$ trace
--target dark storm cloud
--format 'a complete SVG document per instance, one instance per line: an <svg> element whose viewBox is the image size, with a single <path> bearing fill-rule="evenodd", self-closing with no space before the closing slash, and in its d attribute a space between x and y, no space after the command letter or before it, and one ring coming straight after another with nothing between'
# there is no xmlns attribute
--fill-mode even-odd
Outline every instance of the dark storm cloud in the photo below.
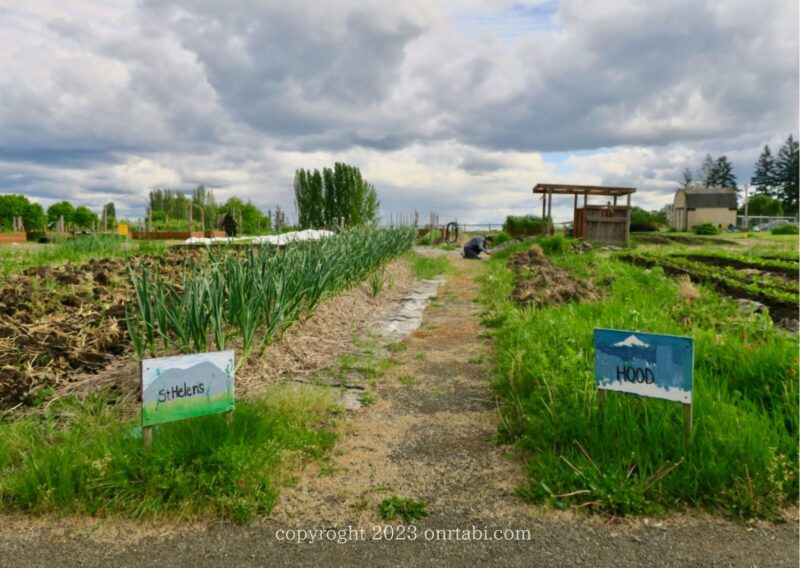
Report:
<svg viewBox="0 0 800 568"><path fill-rule="evenodd" d="M275 4L245 0L225 3L150 0L143 5L144 26L176 37L182 48L194 54L226 112L239 121L299 149L344 149L355 145L392 150L417 141L452 139L488 149L554 151L601 148L624 144L661 145L737 135L755 130L766 133L796 120L797 73L796 38L782 38L781 19L797 13L776 2L762 5L760 18L751 18L748 4L715 8L712 3L683 0L664 2L592 2L564 0L559 13L561 31L538 31L520 39L515 51L457 36L442 35L435 18L386 9L383 3L337 2L323 12L315 2ZM143 86L158 82L144 78Z"/></svg>
<svg viewBox="0 0 800 568"><path fill-rule="evenodd" d="M164 33L175 33L183 48L194 54L226 110L235 118L274 137L296 142L299 146L308 147L308 139L316 140L319 147L345 147L360 144L386 148L400 145L389 130L377 136L369 136L357 129L358 125L375 119L371 112L390 97L399 79L406 45L424 31L423 27L409 15L376 2L334 2L324 8L314 2L270 3L243 1L233 3L154 1L144 3L144 17L148 27L163 27Z"/></svg>

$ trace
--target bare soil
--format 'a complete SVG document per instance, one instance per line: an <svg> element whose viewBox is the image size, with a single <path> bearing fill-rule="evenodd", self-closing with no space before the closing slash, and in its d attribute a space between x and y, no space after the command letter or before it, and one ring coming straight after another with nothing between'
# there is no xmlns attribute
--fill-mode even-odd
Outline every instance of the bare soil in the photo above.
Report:
<svg viewBox="0 0 800 568"><path fill-rule="evenodd" d="M540 247L534 244L528 251L514 254L509 259L509 265L517 274L513 296L518 303L525 306L550 306L576 300L595 301L601 296L591 281L576 278L574 274L568 270L553 266Z"/></svg>
<svg viewBox="0 0 800 568"><path fill-rule="evenodd" d="M740 524L692 513L664 519L614 520L566 512L557 513L532 507L515 495L514 489L525 477L524 459L511 447L494 443L498 422L497 403L491 390L490 341L482 336L474 279L481 264L450 254L456 269L425 313L423 326L403 342L407 348L393 351L394 364L373 386L375 402L343 420L341 437L329 461L306 469L283 493L272 515L247 529L223 524L137 524L128 522L0 517L0 565L5 566L305 566L577 566L796 566L798 551L797 511L788 512L790 522ZM384 538L380 527L404 525L402 521L383 522L376 505L392 494L425 502L429 516L417 521L413 541L406 524L405 540ZM344 529L346 539L341 543L325 538L297 543L281 539L284 529ZM464 540L451 531L474 527L480 530L515 529L529 530L530 538Z"/></svg>

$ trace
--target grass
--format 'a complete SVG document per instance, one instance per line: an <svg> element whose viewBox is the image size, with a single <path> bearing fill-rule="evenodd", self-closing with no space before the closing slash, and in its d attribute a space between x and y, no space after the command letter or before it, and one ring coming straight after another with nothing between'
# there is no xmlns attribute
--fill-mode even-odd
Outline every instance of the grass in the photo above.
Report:
<svg viewBox="0 0 800 568"><path fill-rule="evenodd" d="M409 258L411 265L412 274L415 278L422 279L431 279L437 276L452 272L452 266L448 258L444 255L430 256L414 253L410 253Z"/></svg>
<svg viewBox="0 0 800 568"><path fill-rule="evenodd" d="M93 258L110 258L144 254L153 255L163 254L166 250L165 244L158 241L133 241L117 235L98 234L64 239L60 238L46 244L37 244L31 243L17 247L4 246L0 248L0 275L5 277L34 266L54 265L70 262L79 262Z"/></svg>
<svg viewBox="0 0 800 568"><path fill-rule="evenodd" d="M428 516L427 509L425 503L409 498L401 498L397 496L391 496L380 503L378 508L380 516L383 520L390 521L400 517L406 522L412 522L422 518Z"/></svg>
<svg viewBox="0 0 800 568"><path fill-rule="evenodd" d="M514 276L502 260L521 246L493 257L482 269L484 320L495 339L496 389L505 401L500 438L516 443L528 453L528 480L519 491L526 499L560 508L578 507L611 515L654 513L694 506L739 517L774 517L798 496L798 372L796 338L774 328L767 315L743 316L731 302L703 285L700 298L690 302L681 300L678 284L658 268L648 271L589 253L553 255L550 260L584 278L614 278L601 302L521 309L510 301ZM683 445L681 405L613 393L607 397L603 419L599 416L594 384L592 335L595 326L691 336L695 339L694 431L689 446Z"/></svg>
<svg viewBox="0 0 800 568"><path fill-rule="evenodd" d="M416 383L416 379L414 376L410 375L404 375L399 377L398 381L402 384L407 385L411 385Z"/></svg>
<svg viewBox="0 0 800 568"><path fill-rule="evenodd" d="M332 446L336 436L325 424L333 405L330 392L310 389L273 389L262 398L239 401L230 427L222 414L161 425L155 428L152 450L144 452L136 420L121 420L122 407L109 405L100 396L83 403L68 398L51 405L43 415L0 424L0 506L5 509L42 513L49 512L142 518L220 516L242 524L269 512L275 504L282 478L293 461L324 457Z"/></svg>

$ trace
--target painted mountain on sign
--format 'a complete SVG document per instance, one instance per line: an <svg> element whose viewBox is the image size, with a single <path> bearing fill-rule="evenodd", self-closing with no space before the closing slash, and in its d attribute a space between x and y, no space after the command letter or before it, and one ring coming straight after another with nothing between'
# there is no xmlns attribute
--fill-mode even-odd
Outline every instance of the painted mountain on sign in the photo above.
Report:
<svg viewBox="0 0 800 568"><path fill-rule="evenodd" d="M607 355L627 360L635 360L644 365L655 365L657 356L657 349L642 341L634 335L630 335L623 340L611 344L607 343L597 345L596 348L600 350Z"/></svg>
<svg viewBox="0 0 800 568"><path fill-rule="evenodd" d="M226 372L211 362L204 361L186 369L172 368L161 370L157 378L151 383L143 393L143 401L148 402L158 401L159 391L163 389L171 390L173 386L181 387L185 385L191 386L204 384L204 396L211 397L230 391L229 384L232 381Z"/></svg>
<svg viewBox="0 0 800 568"><path fill-rule="evenodd" d="M642 347L646 348L650 346L639 339L639 338L632 334L622 341L618 342L613 345L616 347Z"/></svg>

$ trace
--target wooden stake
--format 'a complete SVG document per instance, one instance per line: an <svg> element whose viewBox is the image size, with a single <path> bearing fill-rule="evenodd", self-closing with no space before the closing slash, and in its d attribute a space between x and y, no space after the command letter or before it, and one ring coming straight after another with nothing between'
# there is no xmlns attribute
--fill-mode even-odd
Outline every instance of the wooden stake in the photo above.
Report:
<svg viewBox="0 0 800 568"><path fill-rule="evenodd" d="M142 430L142 434L143 444L145 451L150 451L152 446L153 436L153 426L143 426Z"/></svg>
<svg viewBox="0 0 800 568"><path fill-rule="evenodd" d="M684 439L686 444L688 445L691 438L693 418L693 408L692 403L683 403L684 429Z"/></svg>

